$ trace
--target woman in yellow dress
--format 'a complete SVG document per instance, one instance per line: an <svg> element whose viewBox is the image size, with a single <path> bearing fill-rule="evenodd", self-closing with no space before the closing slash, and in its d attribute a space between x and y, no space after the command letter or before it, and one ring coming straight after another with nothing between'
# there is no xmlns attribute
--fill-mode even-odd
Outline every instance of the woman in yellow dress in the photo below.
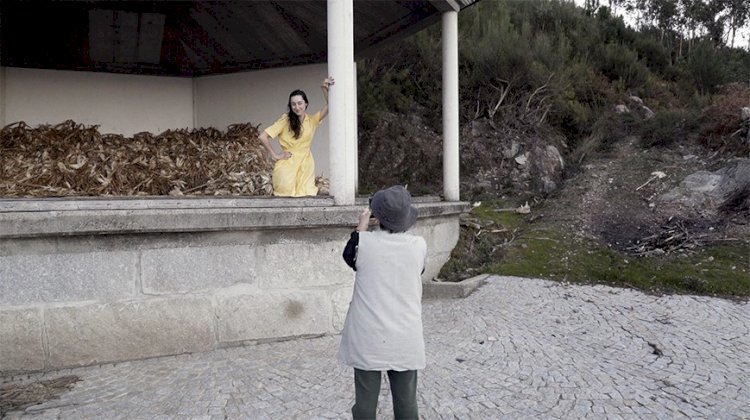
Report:
<svg viewBox="0 0 750 420"><path fill-rule="evenodd" d="M311 150L311 145L316 129L328 113L328 93L335 80L331 77L326 77L321 86L326 103L321 110L312 115L308 115L306 111L309 104L306 94L300 90L295 90L289 95L288 106L288 112L282 115L274 124L267 128L259 135L259 139L267 150L275 162L272 178L272 182L275 196L286 196L290 197L313 196L317 194L318 189L315 185L315 165ZM271 147L270 140L278 137L283 152L279 154Z"/></svg>

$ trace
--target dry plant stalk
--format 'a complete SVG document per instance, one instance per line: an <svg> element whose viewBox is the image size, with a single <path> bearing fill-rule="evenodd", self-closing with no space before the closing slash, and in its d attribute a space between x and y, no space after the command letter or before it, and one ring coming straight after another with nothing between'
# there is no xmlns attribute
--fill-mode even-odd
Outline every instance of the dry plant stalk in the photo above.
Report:
<svg viewBox="0 0 750 420"><path fill-rule="evenodd" d="M684 223L677 221L676 223L662 227L662 231L653 235L644 238L635 245L627 248L632 252L640 256L645 256L666 254L677 251L684 251L691 250L701 245L699 237L690 233Z"/></svg>
<svg viewBox="0 0 750 420"><path fill-rule="evenodd" d="M258 128L249 123L232 125L224 132L212 128L168 130L158 135L142 132L127 138L121 135L99 133L98 126L88 126L69 120L56 125L43 125L33 128L22 122L11 124L0 130L0 196L12 197L87 196L231 195L271 195L273 191L271 180L272 165L266 157L261 143L257 140Z"/></svg>

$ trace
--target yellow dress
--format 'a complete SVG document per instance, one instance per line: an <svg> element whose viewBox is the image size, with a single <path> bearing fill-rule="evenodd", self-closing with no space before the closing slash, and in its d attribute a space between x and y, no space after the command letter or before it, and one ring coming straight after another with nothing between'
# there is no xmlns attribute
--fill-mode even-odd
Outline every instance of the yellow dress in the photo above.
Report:
<svg viewBox="0 0 750 420"><path fill-rule="evenodd" d="M278 137L283 150L292 153L292 158L276 161L273 172L272 181L275 196L287 196L296 197L317 195L318 189L315 185L315 165L313 156L311 152L311 145L316 130L320 123L320 112L313 115L306 115L301 127L299 138L295 138L290 126L287 114L283 114L274 124L264 130L270 138Z"/></svg>

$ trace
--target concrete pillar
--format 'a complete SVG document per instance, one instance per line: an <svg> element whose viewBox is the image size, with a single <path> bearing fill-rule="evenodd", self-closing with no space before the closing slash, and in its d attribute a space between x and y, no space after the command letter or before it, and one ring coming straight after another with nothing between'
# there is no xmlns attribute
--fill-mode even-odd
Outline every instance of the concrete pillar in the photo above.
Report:
<svg viewBox="0 0 750 420"><path fill-rule="evenodd" d="M443 166L444 200L449 201L459 201L459 110L458 59L458 13L454 11L442 13L442 30L443 84L442 88L443 116Z"/></svg>
<svg viewBox="0 0 750 420"><path fill-rule="evenodd" d="M334 199L335 205L353 205L355 197L355 181L352 168L354 164L352 156L356 156L356 92L353 35L353 0L327 0L328 58L328 74L336 79L336 83L329 93L329 131L330 192Z"/></svg>

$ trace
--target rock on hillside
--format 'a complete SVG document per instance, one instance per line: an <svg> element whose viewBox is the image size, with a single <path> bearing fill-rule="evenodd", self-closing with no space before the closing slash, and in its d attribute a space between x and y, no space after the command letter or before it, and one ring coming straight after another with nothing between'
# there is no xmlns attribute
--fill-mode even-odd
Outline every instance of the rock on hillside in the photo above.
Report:
<svg viewBox="0 0 750 420"><path fill-rule="evenodd" d="M487 193L501 193L547 195L558 189L562 180L563 170L565 166L564 160L557 145L563 143L556 137L544 138L537 134L506 127L496 128L487 120L474 120L464 128L461 136L462 190L471 195Z"/></svg>
<svg viewBox="0 0 750 420"><path fill-rule="evenodd" d="M693 173L684 178L679 185L661 196L659 201L666 211L676 214L682 214L689 213L695 216L710 218L725 214L747 212L750 208L750 158L737 158L714 172L704 170Z"/></svg>

